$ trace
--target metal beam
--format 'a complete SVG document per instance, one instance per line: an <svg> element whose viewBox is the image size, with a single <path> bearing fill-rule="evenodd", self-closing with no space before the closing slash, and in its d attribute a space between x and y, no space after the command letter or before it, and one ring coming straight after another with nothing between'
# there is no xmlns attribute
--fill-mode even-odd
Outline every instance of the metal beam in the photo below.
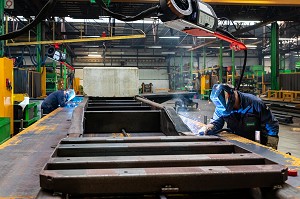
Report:
<svg viewBox="0 0 300 199"><path fill-rule="evenodd" d="M273 22L271 26L271 89L274 90L278 90L279 88L278 78L279 72L278 74L279 68L279 53L278 33L279 27L277 23L278 22Z"/></svg>
<svg viewBox="0 0 300 199"><path fill-rule="evenodd" d="M0 0L0 35L3 35L5 30L4 25L4 0ZM0 42L0 57L3 57L4 55L4 42L2 39Z"/></svg>
<svg viewBox="0 0 300 199"><path fill-rule="evenodd" d="M141 34L125 36L120 36L106 37L92 38L76 39L58 40L41 41L29 42L22 42L12 43L8 43L7 46L21 46L28 45L47 44L53 44L72 43L81 43L85 42L102 41L120 40L131 39L135 39L144 38L147 36L143 33Z"/></svg>
<svg viewBox="0 0 300 199"><path fill-rule="evenodd" d="M165 167L172 167L202 166L215 166L242 165L256 165L265 164L265 159L261 156L251 153L240 153L238 154L222 154L222 157L218 154L208 154L178 155L140 156L115 156L93 157L59 157L51 158L48 162L46 170L78 169L117 168L136 168Z"/></svg>
<svg viewBox="0 0 300 199"><path fill-rule="evenodd" d="M286 1L278 0L202 0L205 2L211 4L229 5L255 5L260 6L264 5L269 6L283 6L283 5L287 6L300 5L300 1L298 0L284 0Z"/></svg>
<svg viewBox="0 0 300 199"><path fill-rule="evenodd" d="M230 5L257 5L259 6L264 5L275 6L279 6L286 5L284 6L300 5L300 4L299 0L288 0L284 1L280 0L204 0L202 1L211 4ZM155 3L159 3L159 0L134 0L111 0L112 3ZM90 0L76 0L79 1L83 2L87 2ZM72 0L63 0L66 1L74 1Z"/></svg>

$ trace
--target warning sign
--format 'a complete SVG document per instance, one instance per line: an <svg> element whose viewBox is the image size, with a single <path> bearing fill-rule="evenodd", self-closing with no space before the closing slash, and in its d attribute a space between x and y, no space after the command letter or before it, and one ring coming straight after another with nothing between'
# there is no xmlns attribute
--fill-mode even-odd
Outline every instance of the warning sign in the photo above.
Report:
<svg viewBox="0 0 300 199"><path fill-rule="evenodd" d="M14 0L5 0L4 5L4 9L14 9Z"/></svg>

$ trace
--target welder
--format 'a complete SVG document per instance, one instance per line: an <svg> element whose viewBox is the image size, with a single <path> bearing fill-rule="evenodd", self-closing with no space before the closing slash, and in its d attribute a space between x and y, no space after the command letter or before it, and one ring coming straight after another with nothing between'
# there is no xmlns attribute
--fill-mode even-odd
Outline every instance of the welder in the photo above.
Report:
<svg viewBox="0 0 300 199"><path fill-rule="evenodd" d="M277 149L279 139L278 135L279 129L279 125L278 121L274 116L268 107L263 102L261 99L251 94L241 92L235 89L231 86L227 84L215 84L212 89L211 93L210 98L216 107L211 122L205 126L202 127L199 132L200 135L214 135L218 133L223 128L225 121L227 124L227 128L229 128L233 133L254 141L258 141L255 137L255 133L259 132L259 140L261 144Z"/></svg>
<svg viewBox="0 0 300 199"><path fill-rule="evenodd" d="M73 89L69 89L67 90L60 90L53 92L48 96L45 98L41 106L42 110L43 110L43 114L47 114L59 107L65 107L67 102L74 98L75 97L75 93Z"/></svg>

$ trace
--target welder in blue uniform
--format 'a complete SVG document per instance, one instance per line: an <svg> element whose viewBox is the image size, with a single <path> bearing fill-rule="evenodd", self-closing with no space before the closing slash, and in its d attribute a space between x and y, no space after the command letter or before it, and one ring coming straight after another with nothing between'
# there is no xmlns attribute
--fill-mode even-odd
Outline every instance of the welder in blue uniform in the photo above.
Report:
<svg viewBox="0 0 300 199"><path fill-rule="evenodd" d="M59 107L65 107L67 102L74 98L75 97L75 93L73 89L69 89L67 90L60 90L53 92L48 96L45 98L41 106L42 110L43 110L43 114L47 114Z"/></svg>
<svg viewBox="0 0 300 199"><path fill-rule="evenodd" d="M210 97L211 101L215 104L216 108L212 119L210 123L200 129L199 134L202 135L214 135L218 133L223 127L225 122L227 123L227 128L229 128L233 133L241 136L251 140L255 140L255 131L260 131L260 143L267 146L277 149L279 139L278 135L279 129L279 125L278 121L271 112L269 108L265 105L261 99L251 94L241 92L236 90L230 86L225 84L215 84L212 89Z"/></svg>

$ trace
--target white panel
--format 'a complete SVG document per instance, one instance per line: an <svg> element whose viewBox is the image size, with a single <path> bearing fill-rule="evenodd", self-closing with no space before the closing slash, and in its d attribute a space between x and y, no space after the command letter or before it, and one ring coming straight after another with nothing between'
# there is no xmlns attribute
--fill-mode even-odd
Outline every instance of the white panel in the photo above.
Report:
<svg viewBox="0 0 300 199"><path fill-rule="evenodd" d="M75 77L81 79L79 80L83 80L83 69L75 69Z"/></svg>
<svg viewBox="0 0 300 199"><path fill-rule="evenodd" d="M85 67L83 70L83 86L84 91L88 96L111 97L127 97L134 96L138 94L138 68L132 67Z"/></svg>

